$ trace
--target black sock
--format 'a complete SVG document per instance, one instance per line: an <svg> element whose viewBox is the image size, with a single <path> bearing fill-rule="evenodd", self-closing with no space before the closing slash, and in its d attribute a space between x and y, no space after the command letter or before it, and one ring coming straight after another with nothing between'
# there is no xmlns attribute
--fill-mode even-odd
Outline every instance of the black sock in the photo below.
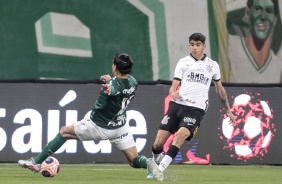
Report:
<svg viewBox="0 0 282 184"><path fill-rule="evenodd" d="M179 148L173 145L172 144L166 154L168 155L173 159L174 159L179 151Z"/></svg>

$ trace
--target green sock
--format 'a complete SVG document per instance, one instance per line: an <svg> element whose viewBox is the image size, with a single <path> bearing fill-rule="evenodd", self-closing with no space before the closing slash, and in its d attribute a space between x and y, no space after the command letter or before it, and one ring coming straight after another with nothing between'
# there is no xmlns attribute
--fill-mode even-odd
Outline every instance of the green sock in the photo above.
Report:
<svg viewBox="0 0 282 184"><path fill-rule="evenodd" d="M58 133L55 138L48 143L44 148L40 154L35 158L35 162L39 164L40 164L47 158L59 149L67 140L63 137L62 136L60 133Z"/></svg>
<svg viewBox="0 0 282 184"><path fill-rule="evenodd" d="M147 168L147 161L146 163L147 159L146 157L141 155L142 156L135 157L133 161L133 168Z"/></svg>

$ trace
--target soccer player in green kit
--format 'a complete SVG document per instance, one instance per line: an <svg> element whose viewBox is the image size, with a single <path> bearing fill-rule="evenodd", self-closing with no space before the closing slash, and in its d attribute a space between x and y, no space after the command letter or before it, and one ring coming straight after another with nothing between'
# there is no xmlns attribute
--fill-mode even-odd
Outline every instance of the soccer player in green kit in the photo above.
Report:
<svg viewBox="0 0 282 184"><path fill-rule="evenodd" d="M108 140L118 148L126 157L130 166L134 168L147 168L146 157L144 156L139 156L137 150L133 137L129 130L129 128L126 124L126 109L131 100L134 98L138 84L135 78L130 74L133 66L133 62L130 56L124 53L114 55L112 66L113 79L110 75L104 75L100 78L103 82L100 94L90 115L90 117L85 118L69 126L63 126L57 136L45 146L41 153L34 158L33 157L27 160L19 160L18 163L21 167L30 169L35 172L39 172L41 163L49 156L56 152L68 139L75 139L83 141L96 140Z"/></svg>

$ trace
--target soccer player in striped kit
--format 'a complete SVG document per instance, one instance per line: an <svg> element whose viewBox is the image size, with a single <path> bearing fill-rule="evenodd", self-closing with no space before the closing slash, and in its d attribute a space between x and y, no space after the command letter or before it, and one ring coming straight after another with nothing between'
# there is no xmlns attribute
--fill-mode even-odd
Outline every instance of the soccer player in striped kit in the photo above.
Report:
<svg viewBox="0 0 282 184"><path fill-rule="evenodd" d="M169 93L172 98L169 105L169 109L162 120L154 143L152 149L153 158L148 158L147 162L149 174L150 172L156 180L161 181L164 179L163 172L170 164L177 154L185 140L191 140L198 130L201 121L208 107L208 94L211 82L212 80L216 88L216 91L226 111L226 113L230 120L230 123L234 123L235 119L230 109L230 108L226 92L221 82L221 77L218 63L207 57L204 53L206 46L205 41L206 39L204 35L200 33L194 33L189 38L189 47L191 54L179 60L175 69L175 73ZM158 165L156 164L163 151L163 146L171 134L176 134L169 149Z"/></svg>

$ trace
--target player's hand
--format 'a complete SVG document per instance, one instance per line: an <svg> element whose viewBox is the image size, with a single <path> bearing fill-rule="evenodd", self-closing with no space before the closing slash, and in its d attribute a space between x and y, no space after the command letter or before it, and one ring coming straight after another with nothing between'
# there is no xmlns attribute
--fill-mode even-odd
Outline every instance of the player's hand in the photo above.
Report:
<svg viewBox="0 0 282 184"><path fill-rule="evenodd" d="M178 91L174 91L176 92L171 92L171 94L170 94L173 100L177 100L181 98L181 96L180 96Z"/></svg>
<svg viewBox="0 0 282 184"><path fill-rule="evenodd" d="M236 123L235 118L232 112L228 112L226 113L229 118L229 124L235 125L234 124Z"/></svg>
<svg viewBox="0 0 282 184"><path fill-rule="evenodd" d="M100 80L104 82L105 83L110 80L111 80L111 76L108 74L100 76Z"/></svg>
<svg viewBox="0 0 282 184"><path fill-rule="evenodd" d="M111 88L109 84L102 84L102 89L104 93L109 95L111 91Z"/></svg>

